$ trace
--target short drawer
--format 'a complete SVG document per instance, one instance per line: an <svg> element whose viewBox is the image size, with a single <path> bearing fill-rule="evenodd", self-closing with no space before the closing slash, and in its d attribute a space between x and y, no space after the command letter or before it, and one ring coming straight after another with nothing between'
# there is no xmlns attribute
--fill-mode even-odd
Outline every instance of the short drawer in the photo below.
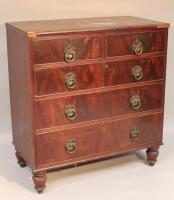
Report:
<svg viewBox="0 0 174 200"><path fill-rule="evenodd" d="M37 96L44 95L59 93L78 90L88 89L93 88L100 87L104 86L104 75L103 64L90 64L88 65L84 65L64 67L55 67L47 69L37 69L34 71L34 75L35 93Z"/></svg>
<svg viewBox="0 0 174 200"><path fill-rule="evenodd" d="M104 75L105 84L104 85L106 86L117 85L133 83L155 80L163 79L164 77L164 69L165 63L164 57L153 57L155 58L140 59L125 61L110 62L106 63L106 67Z"/></svg>
<svg viewBox="0 0 174 200"><path fill-rule="evenodd" d="M77 60L82 60L95 59L102 58L102 36L92 36L90 37L78 37L66 38L38 39L33 41L34 59L34 64L52 63L55 62L67 62L65 63L73 62Z"/></svg>
<svg viewBox="0 0 174 200"><path fill-rule="evenodd" d="M162 138L162 114L158 113L158 114L149 115L147 116L137 117L100 124L87 126L78 128L50 133L37 135L36 138L37 165L39 166L48 164L61 163L70 163L74 161L83 160L87 159L92 157L93 159L97 156L107 156L110 152L117 153L117 151L132 147L135 148L139 145L158 142L161 142Z"/></svg>
<svg viewBox="0 0 174 200"><path fill-rule="evenodd" d="M126 55L138 55L146 53L148 53L163 52L165 49L165 31L156 31L158 32L153 32L137 33L129 34L113 35L109 35L107 38L107 57L121 56Z"/></svg>
<svg viewBox="0 0 174 200"><path fill-rule="evenodd" d="M149 85L145 86L133 87L126 89L121 89L103 92L65 97L50 99L45 99L36 101L35 105L36 129L41 129L69 124L99 119L106 117L118 116L121 115L150 110L162 108L163 104L163 83L158 84Z"/></svg>

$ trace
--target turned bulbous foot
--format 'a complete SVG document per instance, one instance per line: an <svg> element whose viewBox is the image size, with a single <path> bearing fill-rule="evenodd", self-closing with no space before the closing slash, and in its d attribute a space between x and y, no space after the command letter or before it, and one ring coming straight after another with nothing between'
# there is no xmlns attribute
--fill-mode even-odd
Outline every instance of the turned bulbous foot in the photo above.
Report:
<svg viewBox="0 0 174 200"><path fill-rule="evenodd" d="M18 151L16 153L17 162L20 166L20 167L24 168L22 167L26 167L26 163L24 159L23 159Z"/></svg>
<svg viewBox="0 0 174 200"><path fill-rule="evenodd" d="M155 147L152 147L148 148L146 152L147 156L147 161L149 165L150 166L154 166L157 161L157 158L159 154L159 146Z"/></svg>
<svg viewBox="0 0 174 200"><path fill-rule="evenodd" d="M33 181L35 185L35 189L36 189L38 193L42 193L45 189L46 188L46 184L47 178L45 170L44 172L35 172L33 175Z"/></svg>

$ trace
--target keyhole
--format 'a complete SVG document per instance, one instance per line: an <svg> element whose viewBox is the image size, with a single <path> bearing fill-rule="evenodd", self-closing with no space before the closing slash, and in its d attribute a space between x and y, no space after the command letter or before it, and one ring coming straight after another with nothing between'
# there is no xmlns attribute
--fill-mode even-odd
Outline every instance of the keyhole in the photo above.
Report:
<svg viewBox="0 0 174 200"><path fill-rule="evenodd" d="M102 94L107 97L109 95L107 94L109 93L105 92Z"/></svg>
<svg viewBox="0 0 174 200"><path fill-rule="evenodd" d="M106 63L104 66L105 70L106 69L109 67Z"/></svg>
<svg viewBox="0 0 174 200"><path fill-rule="evenodd" d="M105 126L106 125L102 124L102 129L104 133L106 130Z"/></svg>

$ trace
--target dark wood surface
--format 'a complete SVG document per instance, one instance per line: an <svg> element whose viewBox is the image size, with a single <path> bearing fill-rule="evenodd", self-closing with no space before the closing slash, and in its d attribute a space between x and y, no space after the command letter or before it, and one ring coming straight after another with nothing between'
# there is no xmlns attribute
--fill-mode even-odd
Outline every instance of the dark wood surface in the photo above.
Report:
<svg viewBox="0 0 174 200"><path fill-rule="evenodd" d="M94 59L98 59L103 57L103 52L104 54L106 50L106 59L107 58L118 56L134 55L133 48L133 44L137 39L142 43L143 49L143 54L150 53L159 52L163 52L165 49L165 36L166 32L164 29L161 31L155 31L139 33L120 34L116 33L110 35L108 34L105 40L106 44L106 49L103 43L104 39L102 35L89 37L89 36L84 37L76 36L67 36L64 38L60 37L44 38L36 38L33 43L34 49L34 64L40 64L58 62L66 62L64 56L64 52L69 43L75 50L75 61L84 60Z"/></svg>
<svg viewBox="0 0 174 200"><path fill-rule="evenodd" d="M164 78L164 72L165 60L163 56L158 57L142 59L139 59L126 61L108 62L105 64L101 63L85 65L77 65L71 66L59 67L59 65L53 65L52 67L43 69L35 69L34 73L34 77L35 91L36 96L53 94L65 92L70 92L78 90L82 90L107 86L117 85L155 80L159 80ZM65 76L69 73L74 73L76 77L76 86L72 89L67 88L65 81ZM137 81L132 75L132 70L135 65L139 65L142 69L143 75L142 79Z"/></svg>
<svg viewBox="0 0 174 200"><path fill-rule="evenodd" d="M105 69L105 75L104 73L105 80L103 81L105 81L104 85L107 86L117 85L124 84L137 83L141 82L157 80L164 79L165 60L163 56L159 57L150 58L125 61L111 62L106 63L107 69ZM142 78L139 80L137 80L133 77L132 72L133 68L138 65L142 68Z"/></svg>
<svg viewBox="0 0 174 200"><path fill-rule="evenodd" d="M103 69L104 67L102 63L96 63L98 64L81 65L65 67L57 67L57 65L56 65L49 69L39 69L34 71L34 76L35 92L36 96L45 95L51 94L71 91L88 89L90 88L103 87L104 85L104 71ZM75 74L76 78L76 86L72 89L67 87L65 83L65 78L68 73L72 73Z"/></svg>
<svg viewBox="0 0 174 200"><path fill-rule="evenodd" d="M36 166L35 159L35 147L34 143L35 139L34 135L33 100L33 96L32 83L33 85L32 77L32 73L30 65L30 57L29 53L30 49L30 42L28 38L22 36L12 29L8 27L7 32L8 54L9 78L10 93L11 109L11 117L13 137L13 142L18 153L33 170Z"/></svg>
<svg viewBox="0 0 174 200"><path fill-rule="evenodd" d="M160 31L156 32L138 33L131 34L115 35L109 35L107 38L107 57L121 56L124 55L130 55L134 54L134 53L132 49L132 45L134 41L138 40L142 43L143 49L143 53L148 53L159 52L164 51L165 45L165 31Z"/></svg>
<svg viewBox="0 0 174 200"><path fill-rule="evenodd" d="M42 165L70 160L77 158L80 160L80 157L90 156L94 156L98 154L107 154L107 152L113 151L121 148L156 142L160 142L162 139L162 117L161 112L160 114L152 115L141 117L137 117L130 119L120 120L102 124L89 126L84 127L76 129L76 128L64 131L55 132L51 133L38 135L36 139L37 151L37 166ZM65 144L68 140L68 139L72 139L76 141L76 151L73 153L69 153L66 151ZM130 134L131 129L135 127L138 128L140 132L138 138L134 140L131 139Z"/></svg>
<svg viewBox="0 0 174 200"><path fill-rule="evenodd" d="M121 89L108 92L101 92L93 94L73 96L69 97L61 98L49 99L37 101L35 103L36 130L40 129L58 126L74 123L92 120L114 116L127 114L141 111L145 111L155 109L160 109L163 105L163 83L160 82L159 84L151 85L147 86L133 87L129 89ZM64 110L67 105L74 105L76 108L77 115L76 119L72 120L67 119ZM141 100L141 105L140 109L136 110L132 109L130 102L130 100L133 95L139 95Z"/></svg>
<svg viewBox="0 0 174 200"><path fill-rule="evenodd" d="M36 35L51 34L58 33L75 32L93 30L102 30L126 28L133 28L131 27L137 28L135 27L141 28L146 27L165 28L169 27L169 24L161 22L135 17L129 16L116 16L112 17L97 17L93 18L71 19L48 20L35 21L15 22L8 23L9 25L14 27L14 28L23 32L26 33L33 35L34 32Z"/></svg>
<svg viewBox="0 0 174 200"><path fill-rule="evenodd" d="M92 37L71 37L59 39L52 39L34 40L33 44L34 56L34 63L37 64L47 63L58 62L65 62L64 56L64 52L69 43L75 50L75 60L80 60L93 59L102 58L102 49L103 51L102 44L102 36L94 36Z"/></svg>
<svg viewBox="0 0 174 200"><path fill-rule="evenodd" d="M24 22L7 23L8 57L9 61L10 91L12 120L13 138L18 162L22 168L28 164L33 172L33 180L37 191L41 192L45 189L46 172L50 169L110 157L110 156L146 148L149 165L154 165L157 159L159 146L162 142L165 84L167 45L167 37L169 24L132 17L111 17L107 18L101 18ZM76 78L76 86L72 89L68 89L65 83L65 76L69 73L73 73ZM65 50L67 45L74 46L75 60L71 62L65 61ZM72 120L67 119L64 109L68 104L76 107L76 118ZM76 153L67 153L65 143L70 139L74 139L76 143ZM142 43L143 51L141 55L134 55L133 42L137 40ZM133 109L130 100L135 94L140 97L140 106L137 110ZM136 80L131 71L136 65L142 69L142 76L140 80ZM139 128L137 140L132 140L130 136L132 128Z"/></svg>

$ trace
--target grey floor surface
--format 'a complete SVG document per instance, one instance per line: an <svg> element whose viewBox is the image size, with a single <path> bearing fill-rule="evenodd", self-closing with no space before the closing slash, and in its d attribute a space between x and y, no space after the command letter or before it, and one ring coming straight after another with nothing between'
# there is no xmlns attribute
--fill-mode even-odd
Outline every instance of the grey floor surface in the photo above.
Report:
<svg viewBox="0 0 174 200"><path fill-rule="evenodd" d="M37 194L33 188L33 183L31 177L31 170L27 167L22 169L17 165L15 156L14 155L14 149L11 143L11 133L3 133L0 138L0 199L5 200L16 199L21 200L19 199L27 200L32 198L32 200L39 199L43 200L47 199L51 200L55 199L64 200L97 200L142 200L146 199L155 200L174 200L174 130L172 134L172 127L167 127L165 131L164 141L165 145L161 146L158 162L154 167L150 167L143 161L146 157L144 150L131 154L126 155L113 159L92 164L50 173L48 175L47 188L43 194Z"/></svg>

